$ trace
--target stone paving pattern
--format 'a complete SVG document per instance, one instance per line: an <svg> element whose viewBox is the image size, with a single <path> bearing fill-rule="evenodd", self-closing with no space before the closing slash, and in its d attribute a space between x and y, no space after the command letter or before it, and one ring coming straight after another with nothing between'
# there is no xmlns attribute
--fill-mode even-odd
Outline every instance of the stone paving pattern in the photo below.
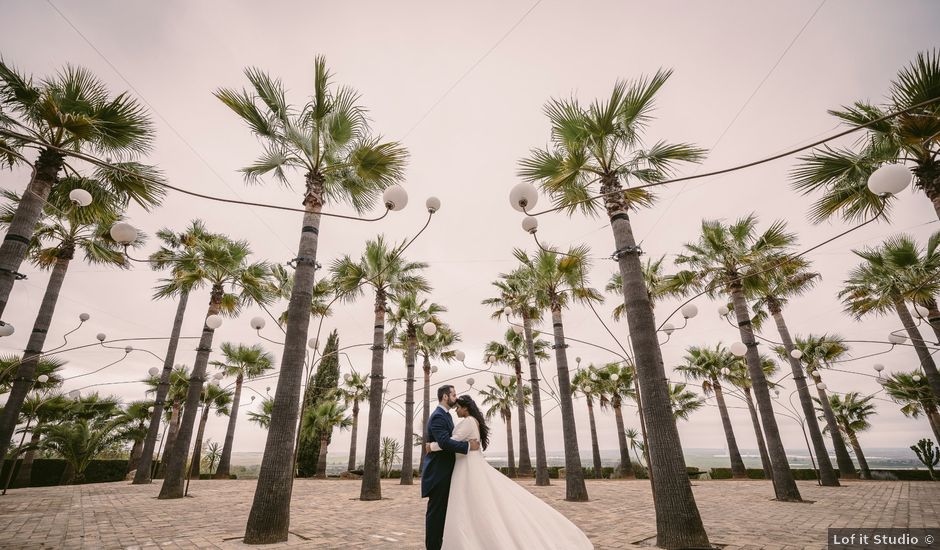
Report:
<svg viewBox="0 0 940 550"><path fill-rule="evenodd" d="M249 548L240 542L255 487L255 480L192 481L189 498L158 502L159 483L138 487L125 482L77 486L19 489L0 497L0 548L21 549L108 549ZM730 550L788 550L825 548L827 527L940 527L940 482L845 481L841 488L820 488L813 482L798 482L803 498L814 503L779 503L772 500L772 487L768 481L695 481L694 492L712 543ZM399 486L396 479L383 483L383 501L358 502L359 481L299 480L294 485L290 541L269 547L423 549L423 523L426 501L419 498L419 485ZM598 550L650 547L633 544L655 536L655 521L649 485L644 481L588 480L589 503L564 502L564 480L554 480L551 487L537 487L527 479L521 484L564 514L585 531Z"/></svg>

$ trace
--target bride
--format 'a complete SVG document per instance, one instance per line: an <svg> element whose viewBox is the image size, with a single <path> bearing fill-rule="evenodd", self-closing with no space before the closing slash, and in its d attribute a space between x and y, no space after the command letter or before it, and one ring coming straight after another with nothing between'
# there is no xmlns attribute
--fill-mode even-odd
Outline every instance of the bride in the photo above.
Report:
<svg viewBox="0 0 940 550"><path fill-rule="evenodd" d="M445 550L522 549L594 549L587 536L563 515L491 466L479 450L457 455L451 482L442 546ZM477 405L470 396L462 395L456 401L456 413L462 419L455 427L452 438L459 441L480 440L483 450L487 447L489 430ZM435 442L429 445L429 452L441 451Z"/></svg>

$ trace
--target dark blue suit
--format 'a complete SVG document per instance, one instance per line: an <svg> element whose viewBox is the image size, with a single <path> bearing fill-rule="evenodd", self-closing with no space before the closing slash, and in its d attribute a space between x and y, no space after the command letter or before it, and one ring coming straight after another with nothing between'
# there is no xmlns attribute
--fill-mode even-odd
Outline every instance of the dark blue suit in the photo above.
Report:
<svg viewBox="0 0 940 550"><path fill-rule="evenodd" d="M426 443L436 442L442 451L428 453L423 464L421 481L422 497L429 497L426 519L426 549L431 550L441 549L451 480L455 463L456 453L467 454L469 449L469 443L451 440L454 426L451 416L439 406L429 417L425 440Z"/></svg>

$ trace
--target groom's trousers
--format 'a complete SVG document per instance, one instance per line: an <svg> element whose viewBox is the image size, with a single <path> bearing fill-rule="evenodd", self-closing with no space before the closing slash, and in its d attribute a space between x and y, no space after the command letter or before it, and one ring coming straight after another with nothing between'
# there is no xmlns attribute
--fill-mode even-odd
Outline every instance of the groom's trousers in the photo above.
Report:
<svg viewBox="0 0 940 550"><path fill-rule="evenodd" d="M450 483L438 483L436 487L430 491L426 517L426 550L441 550L450 488Z"/></svg>

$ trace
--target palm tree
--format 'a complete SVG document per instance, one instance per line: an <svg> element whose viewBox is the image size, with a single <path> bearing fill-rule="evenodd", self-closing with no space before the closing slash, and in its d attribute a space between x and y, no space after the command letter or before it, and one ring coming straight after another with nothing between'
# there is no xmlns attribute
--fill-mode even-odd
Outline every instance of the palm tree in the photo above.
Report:
<svg viewBox="0 0 940 550"><path fill-rule="evenodd" d="M644 443L640 438L639 432L633 428L628 428L625 432L625 437L627 438L629 447L633 452L638 464L643 464L640 456L640 452L645 454Z"/></svg>
<svg viewBox="0 0 940 550"><path fill-rule="evenodd" d="M359 403L369 399L369 384L368 377L362 375L355 371L344 376L343 385L339 390L345 406L347 409L352 403L351 430L351 439L347 471L351 471L356 469L356 453L358 426L359 408Z"/></svg>
<svg viewBox="0 0 940 550"><path fill-rule="evenodd" d="M690 267L673 276L672 281L676 288L688 291L704 291L712 298L723 295L731 299L742 342L747 346L746 360L769 449L776 499L782 501L800 501L801 497L787 461L787 456L779 431L765 375L762 369L747 302L747 295L755 278L747 276L766 267L770 260L781 257L795 243L795 236L787 231L784 221L777 221L761 234L757 232L757 217L751 214L727 225L720 221L703 220L698 242L685 244L686 253L676 257L676 264Z"/></svg>
<svg viewBox="0 0 940 550"><path fill-rule="evenodd" d="M589 367L600 399L600 405L602 409L612 408L615 414L620 455L620 461L617 471L618 477L633 479L636 475L629 457L629 449L627 443L625 426L622 409L624 402L629 399L635 399L635 389L634 385L635 369L632 364L609 363L600 368Z"/></svg>
<svg viewBox="0 0 940 550"><path fill-rule="evenodd" d="M432 371L431 359L438 359L448 363L454 360L456 351L450 348L461 339L461 335L446 324L441 323L434 334L429 336L422 331L417 334L417 352L422 358L422 364L424 375L422 419L422 442L425 438L431 406L430 396L431 384L430 378ZM423 467L425 452L424 445L420 445L421 449L419 464Z"/></svg>
<svg viewBox="0 0 940 550"><path fill-rule="evenodd" d="M817 224L838 214L847 221L861 220L882 209L893 196L879 197L866 188L868 177L882 164L904 160L914 164L915 187L926 194L940 218L940 147L940 126L937 121L940 105L936 101L903 115L869 126L852 148L833 149L827 146L799 159L804 163L793 172L794 187L805 195L821 191L823 196L814 204L809 216ZM828 113L844 122L854 125L869 123L892 112L901 111L940 96L940 52L933 50L929 52L920 52L912 63L900 70L890 89L890 101L882 107L861 101Z"/></svg>
<svg viewBox="0 0 940 550"><path fill-rule="evenodd" d="M38 451L41 434L41 429L44 425L60 421L65 417L70 401L63 395L54 393L46 394L36 392L28 396L23 406L22 413L26 418L24 430L29 428L30 421L35 420L36 424L31 433L30 441L27 447L17 474L16 485L28 487L30 485L32 465Z"/></svg>
<svg viewBox="0 0 940 550"><path fill-rule="evenodd" d="M150 418L149 408L153 406L153 401L135 401L128 404L124 409L123 413L126 417L127 421L127 427L125 430L125 434L133 443L128 462L127 471L129 472L137 469L143 449L143 442L147 433L146 421Z"/></svg>
<svg viewBox="0 0 940 550"><path fill-rule="evenodd" d="M66 462L67 466L63 479L64 484L79 484L83 481L85 469L98 454L127 439L124 429L129 419L119 413L116 401L108 399L100 400L95 396L72 402L71 419L62 422L42 425L38 430L41 436L40 447L59 453Z"/></svg>
<svg viewBox="0 0 940 550"><path fill-rule="evenodd" d="M313 437L319 433L320 439L319 454L315 477L326 479L327 452L330 436L334 428L347 429L352 425L352 419L346 416L346 407L335 400L326 400L307 410L301 428L305 432L303 437Z"/></svg>
<svg viewBox="0 0 940 550"><path fill-rule="evenodd" d="M731 352L720 343L713 348L690 346L684 359L685 363L675 368L684 375L686 379L700 381L703 392L707 395L714 393L717 403L728 447L733 477L739 479L747 479L746 469L738 447L725 400L721 380L730 376L731 372L740 362Z"/></svg>
<svg viewBox="0 0 940 550"><path fill-rule="evenodd" d="M752 306L755 316L752 322L759 331L764 318L769 314L774 320L781 339L783 352L779 357L789 363L801 405L806 426L817 458L820 481L823 486L841 486L834 470L817 421L811 396L807 387L805 374L799 359L793 357L792 353L795 348L782 311L792 297L801 296L813 288L821 278L819 274L810 270L810 263L802 258L794 258L784 262L778 261L755 279L755 288L751 291L755 300Z"/></svg>
<svg viewBox="0 0 940 550"><path fill-rule="evenodd" d="M58 178L65 169L74 174L76 170L65 161L69 152L91 152L122 159L118 162L101 165L93 175L120 204L132 200L147 210L160 203L164 192L159 171L131 160L150 149L154 133L153 125L141 104L125 92L112 97L106 86L89 71L80 67L68 66L55 75L35 83L30 75L22 74L0 59L0 119L5 127L24 135L26 139L4 137L2 143L7 154L26 162L23 149L27 146L38 149L39 153L28 185L8 225L6 237L0 246L0 317L4 311L21 264L26 257L34 231L46 207L47 197L63 182ZM0 439L0 457L5 452L9 435Z"/></svg>
<svg viewBox="0 0 940 550"><path fill-rule="evenodd" d="M270 428L271 423L271 419L274 403L274 398L270 397L262 399L260 412L250 411L247 414L249 422L254 422L266 430Z"/></svg>
<svg viewBox="0 0 940 550"><path fill-rule="evenodd" d="M170 278L162 279L154 294L154 299L169 298L177 298L177 307L164 361L158 384L155 388L155 399L147 435L144 440L141 458L132 484L151 484L152 461L156 449L160 423L164 413L164 407L170 390L172 373L189 296L195 285L199 285L201 281L187 276L186 271L191 265L191 259L196 253L196 245L201 240L214 237L207 231L203 222L197 219L192 221L182 232L176 232L168 228L163 228L156 233L157 237L163 243L158 251L154 252L149 259L152 268L156 270L168 269L172 272ZM165 468L165 463L161 462L161 469Z"/></svg>
<svg viewBox="0 0 940 550"><path fill-rule="evenodd" d="M304 177L303 204L305 209L293 286L288 309L288 319L298 319L296 323L288 323L278 382L272 427L268 432L257 488L246 528L245 543L273 543L287 540L288 534L291 485L294 473L294 449L308 334L310 302L314 285L321 213L324 205L347 202L359 213L371 209L382 190L403 179L407 151L396 142L382 142L381 137L373 136L365 110L359 103L359 94L350 88L334 86L324 58L318 55L314 65L314 90L308 102L299 110L287 104L285 89L281 82L254 68L245 69L245 74L251 85L249 90L219 89L215 95L246 122L252 133L262 141L264 151L255 163L242 170L247 182L252 183L269 173L281 184L289 187L288 169L300 170Z"/></svg>
<svg viewBox="0 0 940 550"><path fill-rule="evenodd" d="M22 360L17 368L13 384L0 418L0 457L5 454L17 422L20 408L36 377L36 370L66 275L76 252L80 251L89 264L126 268L130 266L118 245L109 234L110 226L122 219L121 211L126 207L127 198L113 194L106 183L91 178L69 177L57 182L54 189L48 192L42 214L34 219L30 227L36 226L29 244L29 259L42 270L49 269L51 273ZM25 199L9 192L3 192L2 196L10 201L0 209L0 226L8 230L4 246L9 242L20 208ZM75 189L83 189L91 194L94 202L83 208L72 207L69 193ZM132 246L140 246L143 242L140 237Z"/></svg>
<svg viewBox="0 0 940 550"><path fill-rule="evenodd" d="M591 436L594 478L601 478L603 474L603 469L600 455L594 411L594 401L599 395L595 382L590 378L593 373L596 379L596 370L592 365L586 370L578 369L571 381L572 395L580 394L584 396L588 408L590 432Z"/></svg>
<svg viewBox="0 0 940 550"><path fill-rule="evenodd" d="M230 475L231 456L238 412L241 399L242 387L245 380L251 380L260 376L274 368L274 356L258 344L250 346L225 342L220 346L225 361L212 361L211 365L219 368L224 376L235 376L235 385L224 443L218 466L214 476L215 479L228 479Z"/></svg>
<svg viewBox="0 0 940 550"><path fill-rule="evenodd" d="M321 279L315 283L313 288L310 309L310 315L314 317L326 317L331 316L332 312L326 299L333 293L332 282L328 279ZM294 280L290 272L281 264L274 264L272 268L272 278L274 282L274 292L277 298L289 300L293 289ZM278 318L278 324L286 325L288 317L288 310L284 310Z"/></svg>
<svg viewBox="0 0 940 550"><path fill-rule="evenodd" d="M759 453L764 474L767 479L773 480L773 470L762 429L760 420L751 390L752 383L745 360L739 360L727 376L729 381L743 392L743 397L748 409L756 439ZM776 363L768 357L761 355L761 363L767 380L776 373L777 369Z"/></svg>
<svg viewBox="0 0 940 550"><path fill-rule="evenodd" d="M801 359L806 365L806 369L812 378L818 395L817 403L821 403L826 421L826 429L832 438L840 474L844 478L857 478L858 474L851 459L836 418L829 404L829 398L825 388L820 386L821 378L820 369L828 367L832 361L838 361L848 355L849 349L841 337L835 334L825 334L819 335L809 334L804 338L797 335L794 347L802 353ZM785 355L791 357L782 346L776 346L773 350L783 359Z"/></svg>
<svg viewBox="0 0 940 550"><path fill-rule="evenodd" d="M414 433L414 375L417 347L417 339L418 329L428 322L438 322L437 314L447 311L445 307L418 297L417 292L405 292L392 299L393 309L389 312L388 321L390 329L386 335L386 342L388 347L395 343L400 330L405 341L406 379L405 406L405 433L403 441L412 441ZM413 485L413 446L404 444L400 485Z"/></svg>
<svg viewBox="0 0 940 550"><path fill-rule="evenodd" d="M184 365L177 365L171 373L166 398L170 404L170 409L163 412L167 422L167 428L165 432L163 450L156 477L163 477L167 458L175 442L179 427L183 405L188 391L189 381L189 369ZM159 391L159 387L162 382L162 378L151 377L144 381L149 388L146 393L154 393ZM144 454L137 469L144 467ZM150 472L146 477L150 479Z"/></svg>
<svg viewBox="0 0 940 550"><path fill-rule="evenodd" d="M66 364L64 360L54 357L40 356L35 372L35 380L32 386L32 391L44 392L56 388L62 384L63 380L60 374L56 372ZM0 356L0 395L9 393L12 388L16 371L21 363L21 357L13 354ZM40 382L38 378L44 375L48 378L45 382Z"/></svg>
<svg viewBox="0 0 940 550"><path fill-rule="evenodd" d="M617 82L609 98L583 107L576 99L552 100L544 108L552 127L550 148L533 150L529 158L521 161L520 175L528 181L539 182L559 206L566 206L570 215L579 209L587 215L595 215L602 203L611 224L619 267L624 281L623 294L636 363L642 366L638 376L648 434L648 447L652 456L652 477L660 481L654 485L658 529L657 544L664 547L708 546L707 537L693 496L675 423L670 421L671 412L664 368L637 247L629 215L630 209L650 204L653 197L644 190L623 188L622 184L659 182L672 174L679 163L696 162L704 157L704 151L690 144L672 144L660 141L645 149L642 136L650 121L656 94L672 73L660 70L650 79L643 78L631 83ZM599 182L603 200L583 201L590 196L595 182Z"/></svg>
<svg viewBox="0 0 940 550"><path fill-rule="evenodd" d="M214 472L215 466L220 459L222 454L222 447L219 443L210 441L207 446L206 450L206 454L203 459L206 462L208 462L208 470L211 476Z"/></svg>
<svg viewBox="0 0 940 550"><path fill-rule="evenodd" d="M870 470L857 438L857 433L869 429L871 426L867 418L875 414L875 405L870 403L874 398L874 396L861 397L860 392L850 392L841 397L837 395L829 395L830 407L833 411L839 427L848 438L852 446L860 467L862 479L872 479ZM817 407L816 411L823 412L823 407Z"/></svg>
<svg viewBox="0 0 940 550"><path fill-rule="evenodd" d="M366 248L359 260L355 261L348 255L336 260L331 267L332 276L337 290L347 302L354 300L363 294L362 287L367 284L375 290L374 325L369 414L365 459L360 499L365 500L381 500L381 493L379 462L382 413L383 373L385 334L385 320L388 298L396 299L413 292L428 292L431 288L419 272L428 266L421 262L410 262L401 258L405 243L390 248L383 235L366 243Z"/></svg>
<svg viewBox="0 0 940 550"><path fill-rule="evenodd" d="M200 240L196 245L196 251L182 278L192 282L195 287L198 280L210 288L210 298L197 353L189 383L183 414L172 452L168 456L163 484L158 499L183 498L187 457L203 388L214 331L206 322L212 316L227 315L235 317L243 307L257 303L262 305L272 300L269 265L264 262L248 263L251 251L247 242L233 240L220 236L209 239Z"/></svg>
<svg viewBox="0 0 940 550"><path fill-rule="evenodd" d="M898 235L888 239L879 247L852 251L865 262L851 270L842 290L839 295L846 307L845 311L858 320L872 313L879 316L893 309L897 314L917 354L935 399L940 403L940 374L931 354L906 305L905 296L919 294L919 283L929 283L928 291L940 289L935 272L930 274L919 273L920 261L918 247L914 239L907 235ZM934 248L939 244L940 234L932 238Z"/></svg>
<svg viewBox="0 0 940 550"><path fill-rule="evenodd" d="M521 332L517 333L518 327L514 327L505 332L503 342L490 341L485 347L485 353L495 363L503 364L513 367L515 374L516 402L520 444L519 476L528 477L532 475L531 460L529 453L526 420L526 410L531 404L531 389L523 383L522 374L522 360L527 354L527 343ZM548 359L549 355L547 351L549 345L546 340L536 339L532 342L536 358L542 360Z"/></svg>
<svg viewBox="0 0 940 550"><path fill-rule="evenodd" d="M398 441L390 437L384 437L382 441L380 457L382 467L385 472L386 478L390 477L393 465L401 450L402 446Z"/></svg>
<svg viewBox="0 0 940 550"><path fill-rule="evenodd" d="M669 277L663 273L665 256L661 256L657 259L648 258L642 267L644 281L648 291L648 296L651 308L655 308L656 303L665 298L671 297L676 295L675 289L670 284ZM623 294L623 278L619 272L613 274L605 287L605 292L619 296ZM615 321L620 321L626 314L626 304L619 304L612 310L612 315Z"/></svg>
<svg viewBox="0 0 940 550"><path fill-rule="evenodd" d="M230 406L233 401L233 392L210 382L205 387L202 397L202 411L195 441L193 445L193 453L187 477L195 474L198 479L202 462L202 457L203 439L210 410L215 409L218 416L225 416L230 414Z"/></svg>
<svg viewBox="0 0 940 550"><path fill-rule="evenodd" d="M917 418L922 414L926 417L936 439L940 442L940 411L936 402L933 397L926 379L916 371L908 373L892 373L891 376L881 382L888 396L894 401L902 406L900 410L906 417Z"/></svg>
<svg viewBox="0 0 940 550"><path fill-rule="evenodd" d="M558 379L559 400L562 413L563 432L565 447L566 487L566 501L588 501L580 458L571 392L565 340L562 319L562 310L575 300L580 303L599 302L604 300L597 290L587 286L583 271L590 270L589 250L587 246L569 248L567 253L559 254L555 249L541 249L531 258L524 250L514 249L514 256L523 265L532 288L533 304L541 309L549 309L552 318Z"/></svg>
<svg viewBox="0 0 940 550"><path fill-rule="evenodd" d="M496 306L496 310L491 317L498 320L503 314L508 318L512 313L522 318L522 332L526 347L525 353L529 367L536 449L536 486L550 486L544 435L541 404L541 392L539 382L539 371L537 361L540 356L537 347L536 333L532 329L533 322L540 322L542 313L541 309L533 305L532 290L524 270L517 270L507 274L501 274L499 279L490 283L499 290L499 295L482 301L484 305ZM528 451L527 430L524 421L525 414L520 414L520 475L530 475L531 461ZM517 382L521 380L521 372L517 372Z"/></svg>
<svg viewBox="0 0 940 550"><path fill-rule="evenodd" d="M704 406L704 401L698 397L696 393L688 389L686 384L682 383L670 383L670 394L673 410L673 415L675 420L687 420L690 414Z"/></svg>
<svg viewBox="0 0 940 550"><path fill-rule="evenodd" d="M483 407L488 407L485 413L487 420L498 414L506 425L507 433L508 473L509 477L516 477L511 419L512 420L512 408L517 405L517 382L516 378L503 375L493 375L494 385L489 385L480 392ZM529 388L523 387L524 404L528 406Z"/></svg>

